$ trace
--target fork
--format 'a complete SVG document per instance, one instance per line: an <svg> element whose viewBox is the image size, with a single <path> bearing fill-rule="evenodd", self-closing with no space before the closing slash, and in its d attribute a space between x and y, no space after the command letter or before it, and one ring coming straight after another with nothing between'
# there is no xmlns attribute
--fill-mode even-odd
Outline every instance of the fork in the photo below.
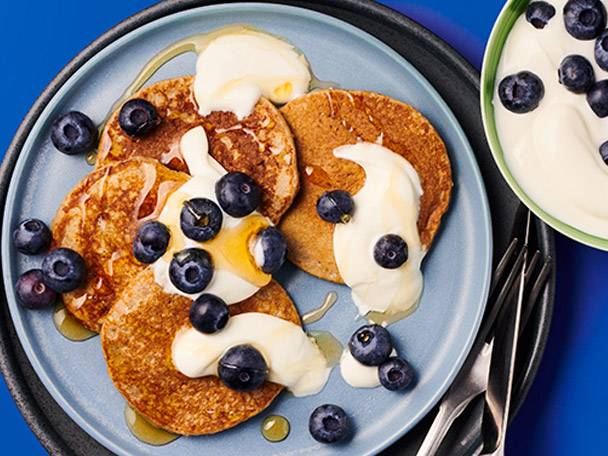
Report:
<svg viewBox="0 0 608 456"><path fill-rule="evenodd" d="M490 338L496 319L504 303L514 299L518 291L524 259L527 253L527 245L518 248L519 239L514 237L495 270L489 295L489 305L482 326L479 331L477 340L462 368L441 402L438 413L416 456L435 456L445 436L455 420L461 415L473 399L486 391L488 383L488 376L494 337ZM524 273L524 285L529 285L534 280L532 288L527 296L526 303L522 316L521 328L524 328L531 314L533 307L549 276L551 257L547 258L539 272L535 273L542 254L537 250Z"/></svg>

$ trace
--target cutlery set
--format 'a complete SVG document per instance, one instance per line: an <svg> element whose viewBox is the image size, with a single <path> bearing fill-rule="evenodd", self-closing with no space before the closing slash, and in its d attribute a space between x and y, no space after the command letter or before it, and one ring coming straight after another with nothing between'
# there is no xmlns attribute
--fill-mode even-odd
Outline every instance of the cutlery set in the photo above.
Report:
<svg viewBox="0 0 608 456"><path fill-rule="evenodd" d="M416 456L433 456L437 454L444 438L455 422L475 399L483 395L484 407L481 442L475 453L485 456L504 456L506 430L508 424L518 339L526 326L536 303L549 277L553 261L552 257L544 257L538 249L530 258L530 233L533 228L534 216L526 209L524 217L517 217L512 240L494 271L485 315L475 343L459 373L440 403L438 412Z"/></svg>

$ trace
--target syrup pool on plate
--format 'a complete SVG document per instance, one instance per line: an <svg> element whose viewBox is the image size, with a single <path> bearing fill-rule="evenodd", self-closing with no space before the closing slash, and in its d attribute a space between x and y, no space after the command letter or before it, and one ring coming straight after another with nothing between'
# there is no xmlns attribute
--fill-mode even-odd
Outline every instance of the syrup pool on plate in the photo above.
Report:
<svg viewBox="0 0 608 456"><path fill-rule="evenodd" d="M62 304L59 304L55 309L53 313L53 321L58 331L66 338L72 341L85 341L97 335L98 334L86 328L68 312Z"/></svg>
<svg viewBox="0 0 608 456"><path fill-rule="evenodd" d="M161 446L170 443L180 437L179 435L168 432L153 425L131 407L127 403L124 413L125 420L130 431L136 438L144 443L156 446Z"/></svg>
<svg viewBox="0 0 608 456"><path fill-rule="evenodd" d="M290 430L290 423L285 417L277 415L270 415L264 419L261 425L261 432L265 439L271 442L279 442L285 440L289 434Z"/></svg>

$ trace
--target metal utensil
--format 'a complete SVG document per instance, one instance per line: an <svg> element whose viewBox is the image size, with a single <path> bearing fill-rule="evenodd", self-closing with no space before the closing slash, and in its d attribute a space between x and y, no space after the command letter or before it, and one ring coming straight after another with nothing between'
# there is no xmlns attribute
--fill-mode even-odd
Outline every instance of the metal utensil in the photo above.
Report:
<svg viewBox="0 0 608 456"><path fill-rule="evenodd" d="M478 338L462 368L441 402L438 413L416 456L430 456L435 454L450 427L471 401L486 390L490 365L491 345L486 344L486 340L492 329L496 318L503 304L511 292L521 269L525 253L525 247L517 249L518 239L514 238L510 244L495 270L491 287L490 298L494 296L496 290L500 288L500 291L495 299L490 301ZM517 251L517 256L514 264L510 268L511 260Z"/></svg>
<svg viewBox="0 0 608 456"><path fill-rule="evenodd" d="M486 393L486 412L482 426L482 436L484 444L483 454L490 456L504 456L504 448L509 414L518 337L520 332L521 315L526 281L527 249L530 232L531 214L528 210L524 246L524 254L519 283L517 301L513 308L507 306L502 310L495 329L493 350Z"/></svg>

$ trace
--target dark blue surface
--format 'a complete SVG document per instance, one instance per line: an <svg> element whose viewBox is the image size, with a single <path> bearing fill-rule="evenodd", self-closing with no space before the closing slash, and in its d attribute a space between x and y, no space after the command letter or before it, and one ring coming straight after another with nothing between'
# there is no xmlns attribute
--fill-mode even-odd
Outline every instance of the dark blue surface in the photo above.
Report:
<svg viewBox="0 0 608 456"><path fill-rule="evenodd" d="M608 446L601 437L608 425L608 414L603 410L608 402L606 350L608 339L608 289L605 285L608 268L608 254L584 247L558 236L558 286L554 322L541 371L526 403L511 429L507 455L556 456L577 454L600 455L608 453ZM63 1L59 2L7 2L0 11L0 40L3 50L0 54L0 85L3 89L3 108L0 112L0 152L6 149L20 121L43 88L62 67L80 50L100 34L125 17L153 3L142 0L106 0L102 2ZM484 44L502 4L500 0L486 0L466 3L450 0L420 0L416 2L384 1L420 22L451 43L476 66L480 65ZM45 454L21 417L4 384L0 381L0 404L2 452L8 454L10 450L29 455Z"/></svg>

